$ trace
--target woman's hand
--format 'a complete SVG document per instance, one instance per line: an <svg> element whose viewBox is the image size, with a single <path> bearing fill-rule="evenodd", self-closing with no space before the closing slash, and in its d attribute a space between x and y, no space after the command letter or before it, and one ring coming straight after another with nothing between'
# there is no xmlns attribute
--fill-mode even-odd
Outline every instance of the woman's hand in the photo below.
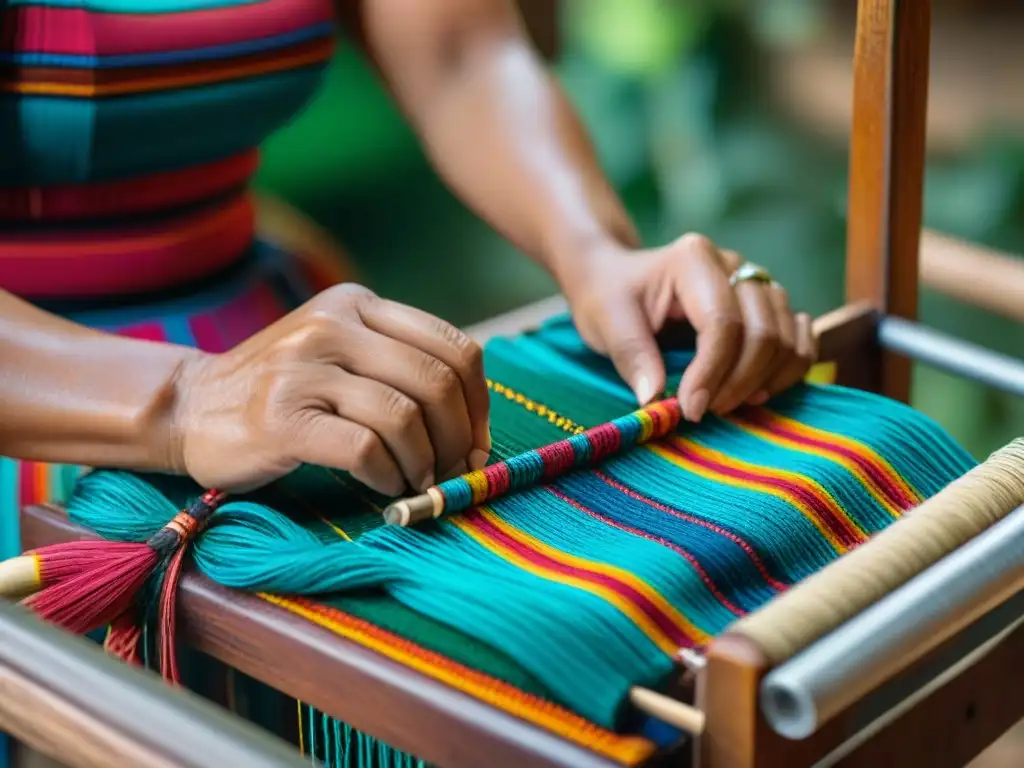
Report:
<svg viewBox="0 0 1024 768"><path fill-rule="evenodd" d="M378 297L370 291L352 284L332 288L225 354L188 357L175 384L180 396L171 421L178 468L205 486L240 491L270 482L306 462L349 471L355 478L381 493L398 496L409 487L421 491L439 479L483 466L490 448L488 398L480 348L456 328L429 314Z"/></svg>
<svg viewBox="0 0 1024 768"><path fill-rule="evenodd" d="M696 357L682 378L678 394L687 420L698 422L709 408L716 413L727 413L744 403L759 404L801 380L818 353L809 315L792 313L785 290L777 284L748 279L730 286L730 276L744 262L737 253L719 249L708 238L691 233L664 247L641 251L609 248L585 263L586 274L580 279L579 272L567 294L579 332L594 350L608 355L644 405L665 387L665 368L654 336L674 321L688 321L697 333Z"/></svg>

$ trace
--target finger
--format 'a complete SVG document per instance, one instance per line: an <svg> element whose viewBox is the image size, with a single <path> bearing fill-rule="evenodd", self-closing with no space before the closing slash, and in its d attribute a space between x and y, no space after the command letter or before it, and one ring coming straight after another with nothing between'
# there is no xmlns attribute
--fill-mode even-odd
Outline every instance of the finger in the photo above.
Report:
<svg viewBox="0 0 1024 768"><path fill-rule="evenodd" d="M648 319L636 300L628 296L608 306L600 325L601 341L620 376L630 385L640 406L648 405L665 388L666 376L664 364Z"/></svg>
<svg viewBox="0 0 1024 768"><path fill-rule="evenodd" d="M306 418L300 421L290 439L290 452L297 461L347 471L357 480L379 493L392 497L401 495L406 487L401 470L379 436L372 430L328 412L311 410Z"/></svg>
<svg viewBox="0 0 1024 768"><path fill-rule="evenodd" d="M799 313L795 316L796 336L796 350L794 368L791 374L782 384L782 389L786 389L798 383L804 379L812 366L818 360L818 339L814 330L812 318L806 313Z"/></svg>
<svg viewBox="0 0 1024 768"><path fill-rule="evenodd" d="M413 400L421 409L433 449L435 477L445 476L466 459L473 445L472 429L461 381L453 369L437 358L415 347L360 325L355 325L346 335L345 344L331 350L332 362L354 375L375 380L397 390Z"/></svg>
<svg viewBox="0 0 1024 768"><path fill-rule="evenodd" d="M327 378L324 383L325 398L333 407L338 416L369 429L379 436L399 467L408 486L422 492L435 483L435 456L421 408L414 400L396 389L373 379L353 375L334 366L322 366Z"/></svg>
<svg viewBox="0 0 1024 768"><path fill-rule="evenodd" d="M471 469L480 469L486 464L491 448L489 421L490 402L483 367L483 355L479 345L456 327L426 312L391 301L380 300L368 303L360 313L366 326L384 335L410 345L423 351L444 363L459 377L470 422L473 446L466 458Z"/></svg>
<svg viewBox="0 0 1024 768"><path fill-rule="evenodd" d="M779 339L778 351L772 365L774 372L769 378L765 387L755 393L748 402L753 405L761 405L773 395L784 390L794 382L793 376L800 377L800 360L797 354L796 330L796 321L790 307L788 293L778 282L772 282L768 289L769 299L774 310Z"/></svg>
<svg viewBox="0 0 1024 768"><path fill-rule="evenodd" d="M742 348L736 364L723 384L711 407L716 413L723 414L732 411L765 385L772 371L770 367L775 357L778 346L778 333L774 312L767 288L763 283L750 280L736 284L734 291L739 303L744 325Z"/></svg>
<svg viewBox="0 0 1024 768"><path fill-rule="evenodd" d="M707 238L695 238L686 246L692 248L690 269L679 271L675 291L686 311L687 318L697 333L695 357L686 370L680 382L679 397L686 418L694 423L700 421L711 402L718 393L741 349L743 323L741 311L735 294L728 282L728 274L723 267L723 259Z"/></svg>

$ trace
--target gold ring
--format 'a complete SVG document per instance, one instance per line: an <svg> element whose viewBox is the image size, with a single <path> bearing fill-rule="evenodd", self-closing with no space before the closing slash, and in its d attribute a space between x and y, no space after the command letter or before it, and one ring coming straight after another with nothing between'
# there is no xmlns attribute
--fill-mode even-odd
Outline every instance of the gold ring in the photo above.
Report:
<svg viewBox="0 0 1024 768"><path fill-rule="evenodd" d="M745 262L732 273L729 278L729 283L732 288L744 281L754 281L766 284L772 284L773 278L769 271L763 267L752 262Z"/></svg>

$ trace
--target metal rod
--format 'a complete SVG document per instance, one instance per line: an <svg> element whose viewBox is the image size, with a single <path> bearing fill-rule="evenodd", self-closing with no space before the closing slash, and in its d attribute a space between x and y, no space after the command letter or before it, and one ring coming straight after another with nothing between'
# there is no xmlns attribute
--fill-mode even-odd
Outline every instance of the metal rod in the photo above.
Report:
<svg viewBox="0 0 1024 768"><path fill-rule="evenodd" d="M298 768L310 765L310 760L282 740L190 692L170 689L157 676L119 662L104 653L100 646L72 636L39 621L26 610L0 601L0 670L7 670L62 704L60 710L36 713L36 717L66 718L68 709L115 730L124 745L135 745L153 758L147 765L180 765L194 768L239 765L261 768ZM47 742L48 753L71 765L84 764L81 758L82 743L75 741L75 731L67 728L68 740ZM9 723L11 714L19 711L19 702L0 697L0 723ZM27 741L40 733L14 733ZM116 754L111 756L110 765L119 764Z"/></svg>
<svg viewBox="0 0 1024 768"><path fill-rule="evenodd" d="M761 708L768 722L777 733L791 739L803 739L813 734L821 725L947 639L1024 588L1024 507L1019 508L995 525L767 675L761 685Z"/></svg>
<svg viewBox="0 0 1024 768"><path fill-rule="evenodd" d="M923 325L897 317L884 317L879 321L878 336L879 344L884 348L942 370L1018 396L1024 396L1024 362L1014 358L953 337Z"/></svg>

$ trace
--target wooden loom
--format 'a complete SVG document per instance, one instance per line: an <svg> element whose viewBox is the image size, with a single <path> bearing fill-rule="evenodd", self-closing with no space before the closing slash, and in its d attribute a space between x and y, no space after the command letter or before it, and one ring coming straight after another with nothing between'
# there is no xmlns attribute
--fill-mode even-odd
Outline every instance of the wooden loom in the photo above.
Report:
<svg viewBox="0 0 1024 768"><path fill-rule="evenodd" d="M942 642L901 647L883 682L845 706L807 738L789 740L773 730L763 712L761 685L773 670L762 651L745 636L727 633L716 640L705 658L691 658L689 671L681 676L679 696L693 696L705 722L702 733L654 758L650 765L698 765L704 768L795 768L817 764L962 766L1024 716L1024 642L1022 574L1019 567L998 593L1005 599L961 605ZM1018 394L1024 394L1024 365L938 335L916 323L924 157L930 3L923 0L859 0L855 64L854 119L851 148L846 306L817 320L823 360L835 363L839 382L907 400L913 358ZM183 580L179 606L184 640L201 651L390 744L446 768L486 766L610 766L614 763L376 654L255 597L229 591L193 574ZM33 506L21 515L25 549L91 534L70 524L58 509ZM472 331L481 342L492 335L514 333L565 307L557 298L478 326ZM989 610L978 618L981 603Z"/></svg>

